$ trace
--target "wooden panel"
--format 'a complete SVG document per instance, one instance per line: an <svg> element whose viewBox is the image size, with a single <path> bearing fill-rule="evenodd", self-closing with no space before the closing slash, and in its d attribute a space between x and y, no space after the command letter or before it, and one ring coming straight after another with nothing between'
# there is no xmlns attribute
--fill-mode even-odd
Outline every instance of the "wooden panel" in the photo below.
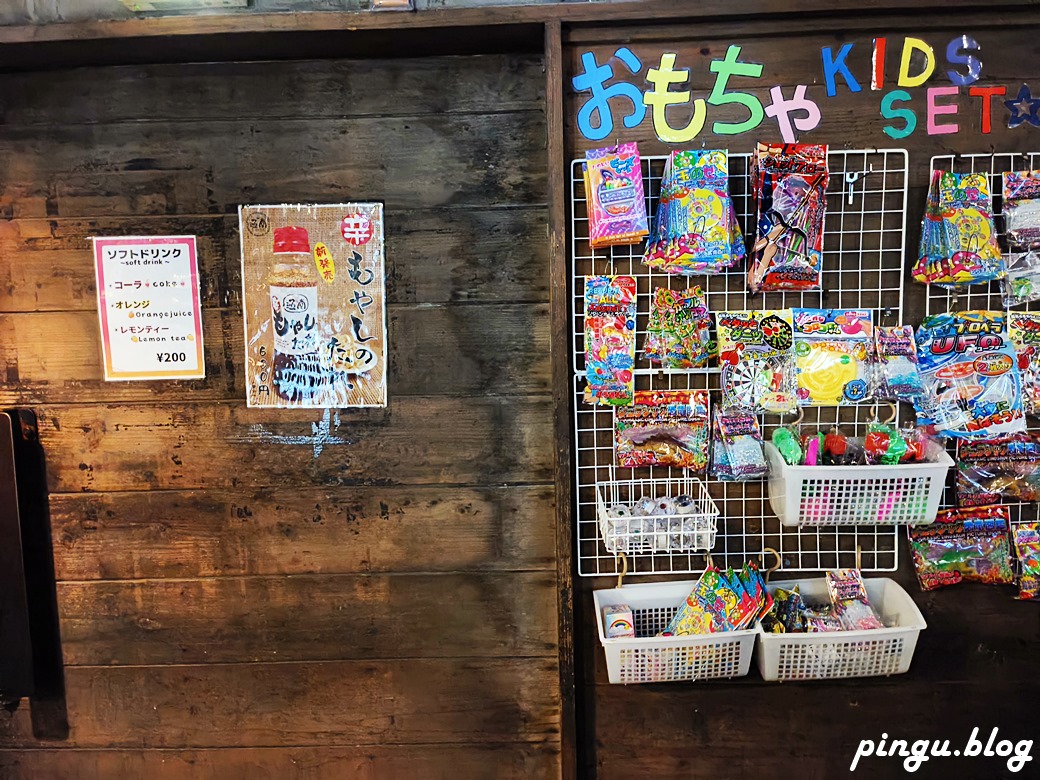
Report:
<svg viewBox="0 0 1040 780"><path fill-rule="evenodd" d="M387 118L327 119L319 112L313 119L69 126L47 128L6 128L0 159L7 172L0 210L14 217L229 213L242 203L294 202L325 203L362 198L384 198L388 209L544 202L545 167L537 156L526 153L544 145L544 130L537 121L527 121L515 114L443 115ZM474 160L499 163L474 170Z"/></svg>
<svg viewBox="0 0 1040 780"><path fill-rule="evenodd" d="M194 400L228 400L244 398L245 354L241 311L204 311L206 379L187 382L104 382L96 312L51 312L0 315L0 330L6 335L0 343L0 365L6 370L0 379L0 404L34 403L123 402L182 398L188 387ZM389 387L391 395L510 395L548 392L550 384L544 357L549 347L548 305L452 305L422 308L391 306L388 313Z"/></svg>
<svg viewBox="0 0 1040 780"><path fill-rule="evenodd" d="M532 302L548 300L546 244L531 238L544 230L545 212L542 207L476 208L389 211L386 216L387 301L392 304L467 302ZM203 306L218 307L240 304L241 280L237 217L226 215L174 216L146 215L127 217L99 217L92 219L39 219L0 221L0 311L96 310L96 291L90 235L197 235Z"/></svg>
<svg viewBox="0 0 1040 780"><path fill-rule="evenodd" d="M558 671L555 659L456 659L138 667L71 667L65 673L71 731L69 747L173 747L378 745L382 744L532 742L555 741L559 724ZM26 712L11 717L0 708L0 748L35 744L25 733Z"/></svg>
<svg viewBox="0 0 1040 780"><path fill-rule="evenodd" d="M491 106L500 112L541 109L541 57L533 54L497 57L446 57L397 60L392 67L380 60L359 60L279 62L241 62L109 68L59 72L48 79L47 101L41 101L38 92L39 77L32 74L12 74L3 77L3 121L9 126L126 122L237 120L313 117L316 108L326 117L348 117L484 112Z"/></svg>
<svg viewBox="0 0 1040 780"><path fill-rule="evenodd" d="M326 409L330 429L325 432L322 410L255 410L233 405L168 404L161 406L41 406L41 441L47 453L51 492L319 485L465 484L507 482L545 482L551 479L551 412L547 398L482 399L391 398L387 409L338 411L338 425ZM322 452L315 458L315 444Z"/></svg>
<svg viewBox="0 0 1040 780"><path fill-rule="evenodd" d="M555 549L552 487L546 486L472 489L432 487L353 487L235 491L157 491L52 495L50 500L57 579L71 580L323 573L540 569L554 567Z"/></svg>
<svg viewBox="0 0 1040 780"><path fill-rule="evenodd" d="M0 751L0 777L40 780L116 780L120 778L140 778L150 780L183 780L188 777L203 778L270 780L383 780L389 778L415 778L423 780L532 780L554 776L559 760L559 749L551 744L501 744L497 745L323 747L261 748L195 750L71 750L55 749L14 752Z"/></svg>
<svg viewBox="0 0 1040 780"><path fill-rule="evenodd" d="M317 575L58 584L58 595L64 656L66 665L122 665L477 656L554 656L557 642L555 572L511 572L503 574Z"/></svg>

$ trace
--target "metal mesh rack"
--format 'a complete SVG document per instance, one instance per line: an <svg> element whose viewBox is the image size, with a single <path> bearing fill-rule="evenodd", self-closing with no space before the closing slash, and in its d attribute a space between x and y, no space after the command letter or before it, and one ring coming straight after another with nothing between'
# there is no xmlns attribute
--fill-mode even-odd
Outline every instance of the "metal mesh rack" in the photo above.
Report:
<svg viewBox="0 0 1040 780"><path fill-rule="evenodd" d="M613 410L584 403L584 277L588 275L632 275L638 280L635 389L718 389L718 369L662 370L651 365L642 354L653 287L669 287L677 291L696 284L706 289L710 311L804 307L871 309L880 325L899 324L902 313L908 159L904 149L834 150L828 154L830 177L827 199L822 289L808 292L749 294L744 266L721 275L686 277L666 274L642 265L642 244L593 250L589 243L582 160L571 163L572 321L577 495L577 532L579 575L586 576L616 574L621 567L599 538L596 514L596 484L607 480L613 461ZM779 551L784 569L818 571L855 565L858 549L863 570L890 571L898 566L898 547L895 526L784 528L769 508L765 481L728 483L708 479L706 487L720 509L716 542L710 554L717 564L738 566L770 547ZM674 551L629 555L629 575L700 572L707 562L704 551ZM840 421L844 430L859 436L873 414L871 406L806 408L803 426L810 431ZM753 205L748 174L750 154L730 154L730 192L745 234L753 233ZM648 213L655 213L666 156L642 157L644 184ZM671 468L650 467L637 470L639 477L671 477ZM868 174L850 186L845 175L870 170ZM780 418L763 418L766 436Z"/></svg>
<svg viewBox="0 0 1040 780"><path fill-rule="evenodd" d="M1002 252L1007 250L1003 213L1002 174L1009 171L1034 170L1040 168L1040 152L1021 153L996 153L935 156L931 158L930 169L966 173L986 173L988 177L998 238ZM984 310L1004 310L999 281L982 285L973 285L958 291L951 290L930 284L927 291L926 313L933 314L949 311ZM1036 503L1009 503L1011 523L1035 521L1040 515L1040 509ZM950 480L942 503L944 507L955 506L954 480ZM1028 430L1032 433L1040 433L1040 422L1035 418L1027 418ZM1021 306L1015 306L1015 310L1040 311L1040 300ZM957 445L952 442L948 445L951 456L955 455Z"/></svg>

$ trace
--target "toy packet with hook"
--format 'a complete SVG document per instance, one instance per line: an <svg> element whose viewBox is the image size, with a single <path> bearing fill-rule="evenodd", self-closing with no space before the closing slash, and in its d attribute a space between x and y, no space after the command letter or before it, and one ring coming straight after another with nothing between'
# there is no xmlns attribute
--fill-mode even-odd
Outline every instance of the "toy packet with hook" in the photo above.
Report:
<svg viewBox="0 0 1040 780"><path fill-rule="evenodd" d="M878 326L874 329L876 360L876 367L873 375L871 395L878 399L911 402L925 394L926 389L921 375L913 328L907 324L889 327Z"/></svg>
<svg viewBox="0 0 1040 780"><path fill-rule="evenodd" d="M1025 423L1018 359L1005 327L1005 314L1000 311L970 311L926 316L917 330L916 341L921 371L927 394L914 400L920 425L933 426L940 435L957 438L981 438L1025 431Z"/></svg>
<svg viewBox="0 0 1040 780"><path fill-rule="evenodd" d="M932 525L911 527L909 531L911 548L920 587L926 591L966 581L973 581L994 584L1011 584L1015 580L1011 564L1011 543L1009 533L1009 514L1006 506L988 506L939 511Z"/></svg>
<svg viewBox="0 0 1040 780"><path fill-rule="evenodd" d="M805 406L830 406L862 402L867 398L873 335L872 313L868 310L795 308L793 312L794 346L798 404Z"/></svg>
<svg viewBox="0 0 1040 780"><path fill-rule="evenodd" d="M672 151L667 161L662 179L661 193L651 235L643 257L644 264L671 274L718 274L735 265L744 258L746 250L734 207L729 194L728 154L721 150Z"/></svg>
<svg viewBox="0 0 1040 780"><path fill-rule="evenodd" d="M1016 352L1022 388L1022 397L1023 409L1026 414L1040 415L1040 312L1028 312L1008 311L1007 316L1008 334Z"/></svg>
<svg viewBox="0 0 1040 780"><path fill-rule="evenodd" d="M983 173L960 174L933 170L922 226L919 256L912 273L914 279L922 283L951 287L989 282L1001 278L1004 273L992 212L988 176Z"/></svg>
<svg viewBox="0 0 1040 780"><path fill-rule="evenodd" d="M679 391L635 391L633 406L615 408L615 452L618 465L627 468L658 465L686 468L695 473L704 473L708 464L708 394L707 390Z"/></svg>
<svg viewBox="0 0 1040 780"><path fill-rule="evenodd" d="M1040 443L1034 435L1021 433L1001 437L961 441L957 451L957 502L959 506L980 506L999 503L1003 500L1026 502L1040 501Z"/></svg>
<svg viewBox="0 0 1040 780"><path fill-rule="evenodd" d="M762 479L768 475L768 467L763 448L763 442L757 418L753 414L736 410L715 414L713 425L712 466L712 475L723 481L740 481Z"/></svg>
<svg viewBox="0 0 1040 780"><path fill-rule="evenodd" d="M843 630L863 630L884 628L884 624L870 603L860 571L856 569L843 569L826 572L829 597Z"/></svg>
<svg viewBox="0 0 1040 780"><path fill-rule="evenodd" d="M1025 600L1040 600L1040 522L1028 522L1014 525L1013 538L1015 549L1021 568L1018 599Z"/></svg>
<svg viewBox="0 0 1040 780"><path fill-rule="evenodd" d="M584 392L584 401L591 404L632 405L634 394L634 375L636 308L636 280L629 276L590 276L585 278L585 307L584 318L586 386Z"/></svg>
<svg viewBox="0 0 1040 780"><path fill-rule="evenodd" d="M666 288L655 288L647 328L647 333L644 345L644 354L649 361L667 368L678 369L702 367L706 365L710 356L716 351L710 334L711 318L707 308L706 295L699 286L682 291L676 291Z"/></svg>
<svg viewBox="0 0 1040 780"><path fill-rule="evenodd" d="M616 146L587 151L583 167L588 215L590 245L595 248L639 243L649 232L640 158L636 143L627 143Z"/></svg>
<svg viewBox="0 0 1040 780"><path fill-rule="evenodd" d="M740 630L750 625L760 611L761 605L748 593L732 570L725 573L710 565L703 574L694 589L680 607L661 636L678 636Z"/></svg>
<svg viewBox="0 0 1040 780"><path fill-rule="evenodd" d="M793 345L793 322L791 309L782 310L721 312L716 317L723 409L738 407L760 412L790 412L797 407Z"/></svg>
<svg viewBox="0 0 1040 780"><path fill-rule="evenodd" d="M1040 299L1040 170L1003 173L1003 212L1009 249L1006 259L1006 274L1002 283L1005 306L1017 305Z"/></svg>
<svg viewBox="0 0 1040 780"><path fill-rule="evenodd" d="M757 235L752 249L748 277L748 286L753 293L764 291L819 289L821 285L823 258L823 226L829 177L826 146L809 144L770 144L759 142L754 150L751 162L751 180L756 206Z"/></svg>

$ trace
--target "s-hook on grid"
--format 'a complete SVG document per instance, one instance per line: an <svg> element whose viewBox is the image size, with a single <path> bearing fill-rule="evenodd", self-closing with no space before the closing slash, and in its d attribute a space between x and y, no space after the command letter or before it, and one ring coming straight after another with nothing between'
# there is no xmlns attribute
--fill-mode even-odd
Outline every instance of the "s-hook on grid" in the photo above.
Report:
<svg viewBox="0 0 1040 780"><path fill-rule="evenodd" d="M718 399L718 369L662 370L651 365L642 354L653 287L680 289L697 285L706 289L710 311L803 307L872 309L877 324L894 325L902 321L908 158L904 149L830 150L822 288L816 291L749 295L744 264L722 275L686 277L666 274L641 264L643 244L592 250L589 242L582 159L571 162L572 297L577 500L578 569L581 576L618 574L621 560L608 552L599 535L596 512L596 483L608 481L613 461L613 409L584 404L584 277L588 275L631 275L637 279L636 389L710 389L713 405ZM857 565L868 571L893 571L898 566L898 544L895 526L861 526L802 528L783 527L769 507L765 481L725 482L707 479L708 490L719 507L718 534L710 556L718 566L739 566L771 547L779 552L785 570L818 571ZM707 560L704 551L628 554L630 575L702 572ZM875 412L871 405L807 408L802 426L808 432L840 422L845 432L859 436ZM730 193L746 237L753 234L754 209L749 182L749 154L730 154ZM666 156L642 157L644 188L649 215L655 214ZM637 477L679 476L666 466L635 469ZM767 416L762 419L766 438L781 419Z"/></svg>
<svg viewBox="0 0 1040 780"><path fill-rule="evenodd" d="M1003 212L1003 172L1035 170L1040 166L1040 151L1022 153L996 153L934 156L930 162L931 170L951 171L957 173L985 173L988 177L996 230L1002 254L1007 252L1006 228ZM1000 281L981 285L971 285L957 292L931 284L927 288L926 311L928 315L951 311L984 310L1004 310ZM1018 502L1008 504L1012 523L1036 521L1038 517L1038 504ZM950 480L943 498L943 507L955 506L954 480ZM1027 428L1032 434L1040 433L1040 426L1036 418L1027 418ZM1040 311L1040 300L1016 307L1015 310ZM948 447L951 457L955 457L956 445L952 440Z"/></svg>

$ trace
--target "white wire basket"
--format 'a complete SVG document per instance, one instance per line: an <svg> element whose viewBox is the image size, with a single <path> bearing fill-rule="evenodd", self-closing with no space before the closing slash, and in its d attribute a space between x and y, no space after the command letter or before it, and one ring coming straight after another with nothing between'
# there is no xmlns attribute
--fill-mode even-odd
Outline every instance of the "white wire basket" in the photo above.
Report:
<svg viewBox="0 0 1040 780"><path fill-rule="evenodd" d="M894 465L832 466L788 466L772 442L766 442L765 447L769 470L768 488L770 505L784 526L924 525L933 523L940 504L948 470L954 462L941 446L931 445L926 452L927 462Z"/></svg>
<svg viewBox="0 0 1040 780"><path fill-rule="evenodd" d="M696 581L640 584L593 592L600 641L604 648L610 684L619 684L688 681L740 677L748 674L757 631L752 629L703 635L656 637L658 633L666 628L678 609L696 586ZM621 604L629 606L633 613L636 638L606 638L602 608Z"/></svg>
<svg viewBox="0 0 1040 780"><path fill-rule="evenodd" d="M618 477L620 469L611 468L609 481L596 483L597 516L601 537L607 550L612 554L663 553L711 550L715 543L719 510L702 481L687 474L677 477ZM619 509L628 512L619 517Z"/></svg>
<svg viewBox="0 0 1040 780"><path fill-rule="evenodd" d="M768 634L757 623L757 666L765 681L817 680L890 675L905 673L909 668L920 632L928 627L920 611L910 596L900 585L888 578L866 578L864 582L870 603L878 613L886 627L879 629L815 633ZM778 588L790 589L797 584L801 595L808 604L829 603L826 578L770 583L767 588L773 593Z"/></svg>

